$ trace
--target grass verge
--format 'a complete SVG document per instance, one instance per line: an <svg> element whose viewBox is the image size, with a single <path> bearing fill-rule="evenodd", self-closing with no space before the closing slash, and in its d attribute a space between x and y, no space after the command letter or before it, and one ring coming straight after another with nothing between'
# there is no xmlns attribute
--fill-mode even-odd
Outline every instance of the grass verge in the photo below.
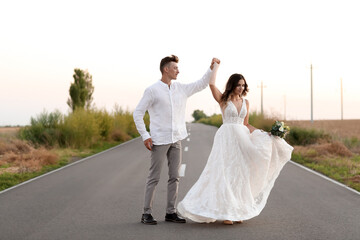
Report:
<svg viewBox="0 0 360 240"><path fill-rule="evenodd" d="M26 171L4 172L0 175L0 191L1 191L19 184L23 182L39 176L54 170L62 167L68 164L81 159L103 151L115 146L122 142L102 142L90 148L77 149L65 148L55 148L47 151L52 153L57 156L57 160L52 164L42 166L40 170L30 171L32 170ZM5 163L0 166L0 168L4 170L12 168L15 164L11 163Z"/></svg>
<svg viewBox="0 0 360 240"><path fill-rule="evenodd" d="M322 174L337 181L342 183L360 192L360 157L359 155L351 157L336 157L338 156L327 157L322 159L318 159L310 158L299 153L294 152L292 156L293 161L305 166Z"/></svg>

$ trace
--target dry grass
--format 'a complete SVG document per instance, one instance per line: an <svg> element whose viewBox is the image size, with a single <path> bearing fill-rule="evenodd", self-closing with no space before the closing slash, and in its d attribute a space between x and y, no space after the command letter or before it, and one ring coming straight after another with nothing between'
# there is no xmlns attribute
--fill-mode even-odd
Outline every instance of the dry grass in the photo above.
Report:
<svg viewBox="0 0 360 240"><path fill-rule="evenodd" d="M344 157L352 157L353 155L353 153L342 143L338 141L336 141L334 142L328 143L320 145L317 149L318 152L322 155L334 155Z"/></svg>
<svg viewBox="0 0 360 240"><path fill-rule="evenodd" d="M40 171L43 166L51 165L56 163L58 159L57 155L43 148L37 149L34 148L25 142L21 140L16 139L12 140L8 140L0 139L0 174L7 172L14 173L20 173L33 172Z"/></svg>
<svg viewBox="0 0 360 240"><path fill-rule="evenodd" d="M19 127L0 127L0 139L11 139L16 138L17 135L20 129Z"/></svg>
<svg viewBox="0 0 360 240"><path fill-rule="evenodd" d="M355 137L359 139L360 139L360 120L316 120L312 123L309 121L286 121L287 125L299 127L309 129L313 128L315 129L319 129L323 130L340 139Z"/></svg>
<svg viewBox="0 0 360 240"><path fill-rule="evenodd" d="M322 159L324 158L337 156L344 157L351 157L354 155L343 143L336 141L335 142L329 143L315 144L307 146L295 146L294 152L296 153L300 153L302 155L306 157L310 157L316 159Z"/></svg>
<svg viewBox="0 0 360 240"><path fill-rule="evenodd" d="M4 153L8 153L12 152L18 154L31 152L31 146L26 143L26 142L16 139L8 141L5 141L0 139L0 156L6 154Z"/></svg>
<svg viewBox="0 0 360 240"><path fill-rule="evenodd" d="M348 180L353 182L356 183L360 183L360 175L355 176L350 178L348 178Z"/></svg>
<svg viewBox="0 0 360 240"><path fill-rule="evenodd" d="M20 127L0 127L0 134L12 134L17 132L18 130L19 132Z"/></svg>

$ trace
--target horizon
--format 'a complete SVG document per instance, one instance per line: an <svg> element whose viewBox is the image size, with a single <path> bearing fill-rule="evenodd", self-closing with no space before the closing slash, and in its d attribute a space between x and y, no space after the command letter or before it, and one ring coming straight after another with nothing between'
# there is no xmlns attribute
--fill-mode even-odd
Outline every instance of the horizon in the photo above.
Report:
<svg viewBox="0 0 360 240"><path fill-rule="evenodd" d="M318 122L335 121L360 121L360 119L328 119L321 119L317 120L314 120L314 122ZM0 125L0 128L19 128L23 127L30 126L30 124L28 125ZM309 120L285 120L285 125L288 122L312 122ZM193 123L191 122L185 122L188 123ZM280 121L284 121L282 120L280 119ZM291 125L290 126L291 128Z"/></svg>

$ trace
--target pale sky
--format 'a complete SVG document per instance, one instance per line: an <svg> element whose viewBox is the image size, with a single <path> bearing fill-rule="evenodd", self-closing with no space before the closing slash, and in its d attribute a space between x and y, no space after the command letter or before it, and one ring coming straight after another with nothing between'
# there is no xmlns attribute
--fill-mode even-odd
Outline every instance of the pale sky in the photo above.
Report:
<svg viewBox="0 0 360 240"><path fill-rule="evenodd" d="M216 84L222 91L231 73L242 73L251 89L247 97L252 111L260 111L260 82L264 81L264 112L284 118L284 99L286 95L286 120L310 120L310 64L313 63L314 95L314 119L341 119L340 78L344 81L344 119L360 119L360 76L358 72L360 65L360 4L357 0L319 1L313 0L291 1L287 0L235 1L192 0L188 1L155 0L99 1L20 1L0 1L0 125L25 125L30 123L30 119L45 110L51 112L57 109L64 113L68 113L67 101L74 68L87 69L93 77L94 93L94 102L97 107L111 111L116 103L133 112L146 87L160 79L159 62L164 57L173 53L180 58L178 81L186 83L199 80L209 66L213 56L221 60ZM206 114L221 113L208 88L188 99L186 119L192 121L191 113L196 109L202 109Z"/></svg>

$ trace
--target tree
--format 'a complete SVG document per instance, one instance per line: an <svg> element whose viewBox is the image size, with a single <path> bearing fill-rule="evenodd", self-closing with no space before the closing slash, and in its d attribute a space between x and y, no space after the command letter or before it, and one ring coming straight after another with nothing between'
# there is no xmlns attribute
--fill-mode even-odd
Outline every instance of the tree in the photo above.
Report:
<svg viewBox="0 0 360 240"><path fill-rule="evenodd" d="M87 109L91 107L92 99L93 101L92 95L94 91L94 88L92 84L92 77L87 70L83 70L75 68L74 71L75 72L73 76L74 80L74 81L71 85L69 91L70 97L67 102L69 106L73 111L77 108L87 108Z"/></svg>
<svg viewBox="0 0 360 240"><path fill-rule="evenodd" d="M202 118L207 118L207 115L201 110L195 110L192 115L195 120L195 122L201 119Z"/></svg>

